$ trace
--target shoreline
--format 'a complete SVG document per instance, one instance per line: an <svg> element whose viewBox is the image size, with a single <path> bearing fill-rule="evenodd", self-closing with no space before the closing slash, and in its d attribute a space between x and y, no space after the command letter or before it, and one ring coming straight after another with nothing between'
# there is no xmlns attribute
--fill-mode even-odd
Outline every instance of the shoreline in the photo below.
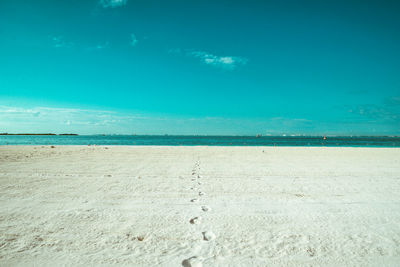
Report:
<svg viewBox="0 0 400 267"><path fill-rule="evenodd" d="M313 148L322 149L326 148L337 149L343 148L354 149L400 149L400 147L394 146L286 146L282 145L276 146L270 146L266 145L262 146L254 145L255 146L241 145L181 145L123 145L125 144L117 145L98 145L94 144L88 145L74 145L76 144L70 145L48 144L20 144L16 145L14 144L10 145L6 144L0 144L0 148L3 147L52 147L50 146L58 147L122 147L139 147L143 148L148 147L156 147L175 148L179 147L186 148L198 148L202 147L209 148L296 148L303 149Z"/></svg>
<svg viewBox="0 0 400 267"><path fill-rule="evenodd" d="M80 136L77 134L64 134L46 133L41 133L37 134L29 133L19 133L15 134L5 133L0 133L0 136Z"/></svg>

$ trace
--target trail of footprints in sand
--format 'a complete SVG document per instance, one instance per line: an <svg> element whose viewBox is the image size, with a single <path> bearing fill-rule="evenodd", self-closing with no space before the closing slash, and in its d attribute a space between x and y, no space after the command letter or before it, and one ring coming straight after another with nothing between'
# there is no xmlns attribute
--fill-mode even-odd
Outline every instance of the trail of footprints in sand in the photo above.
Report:
<svg viewBox="0 0 400 267"><path fill-rule="evenodd" d="M201 189L202 181L201 183L200 168L200 164L199 160L197 160L194 167L192 171L192 176L191 180L195 183L190 189L196 192L196 198L189 200L194 203L198 202L205 193ZM193 256L189 258L182 261L182 265L185 267L202 267L202 258L198 256ZM215 239L216 238L215 234L211 231L202 232L203 237L203 241L207 242ZM200 225L202 222L202 216L197 216L190 219L189 223L193 225ZM207 212L212 209L208 206L204 205L200 207L202 212Z"/></svg>

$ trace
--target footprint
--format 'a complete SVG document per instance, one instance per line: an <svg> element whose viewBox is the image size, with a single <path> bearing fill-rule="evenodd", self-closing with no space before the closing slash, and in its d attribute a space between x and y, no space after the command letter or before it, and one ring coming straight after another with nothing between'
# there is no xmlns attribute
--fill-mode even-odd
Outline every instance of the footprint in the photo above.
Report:
<svg viewBox="0 0 400 267"><path fill-rule="evenodd" d="M194 198L196 199L189 200L192 202L198 202L198 199Z"/></svg>
<svg viewBox="0 0 400 267"><path fill-rule="evenodd" d="M201 207L202 211L207 212L211 210L211 208L207 206L203 206Z"/></svg>
<svg viewBox="0 0 400 267"><path fill-rule="evenodd" d="M202 263L201 258L194 256L188 259L186 259L182 262L182 266L187 267L202 267Z"/></svg>
<svg viewBox="0 0 400 267"><path fill-rule="evenodd" d="M192 224L200 224L201 222L201 217L195 217L189 220L191 221L188 221Z"/></svg>
<svg viewBox="0 0 400 267"><path fill-rule="evenodd" d="M198 185L201 185L201 182L198 182Z"/></svg>
<svg viewBox="0 0 400 267"><path fill-rule="evenodd" d="M202 196L206 194L203 192L199 192L199 196Z"/></svg>
<svg viewBox="0 0 400 267"><path fill-rule="evenodd" d="M216 237L216 236L213 232L209 231L205 231L207 232L202 232L203 236L203 240L208 241L214 240Z"/></svg>

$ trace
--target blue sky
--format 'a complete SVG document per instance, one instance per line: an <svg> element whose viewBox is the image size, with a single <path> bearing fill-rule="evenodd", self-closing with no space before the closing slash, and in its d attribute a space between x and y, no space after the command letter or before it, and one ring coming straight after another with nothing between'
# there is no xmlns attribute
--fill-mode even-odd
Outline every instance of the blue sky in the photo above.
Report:
<svg viewBox="0 0 400 267"><path fill-rule="evenodd" d="M107 133L132 134L227 134L231 135L280 134L400 135L400 1L245 1L105 0L1 0L0 6L0 132L73 132L83 134Z"/></svg>

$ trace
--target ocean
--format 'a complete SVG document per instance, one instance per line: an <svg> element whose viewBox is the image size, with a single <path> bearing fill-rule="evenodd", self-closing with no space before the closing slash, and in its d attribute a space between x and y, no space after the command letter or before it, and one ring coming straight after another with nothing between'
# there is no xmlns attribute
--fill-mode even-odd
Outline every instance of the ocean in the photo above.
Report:
<svg viewBox="0 0 400 267"><path fill-rule="evenodd" d="M391 137L387 136L375 137L369 136L361 137L359 136L355 137L347 136L327 137L325 141L322 136L263 136L259 137L251 136L178 136L166 135L162 136L140 135L81 135L77 136L61 135L0 135L0 145L149 145L172 146L311 146L344 147L400 147L400 137Z"/></svg>

